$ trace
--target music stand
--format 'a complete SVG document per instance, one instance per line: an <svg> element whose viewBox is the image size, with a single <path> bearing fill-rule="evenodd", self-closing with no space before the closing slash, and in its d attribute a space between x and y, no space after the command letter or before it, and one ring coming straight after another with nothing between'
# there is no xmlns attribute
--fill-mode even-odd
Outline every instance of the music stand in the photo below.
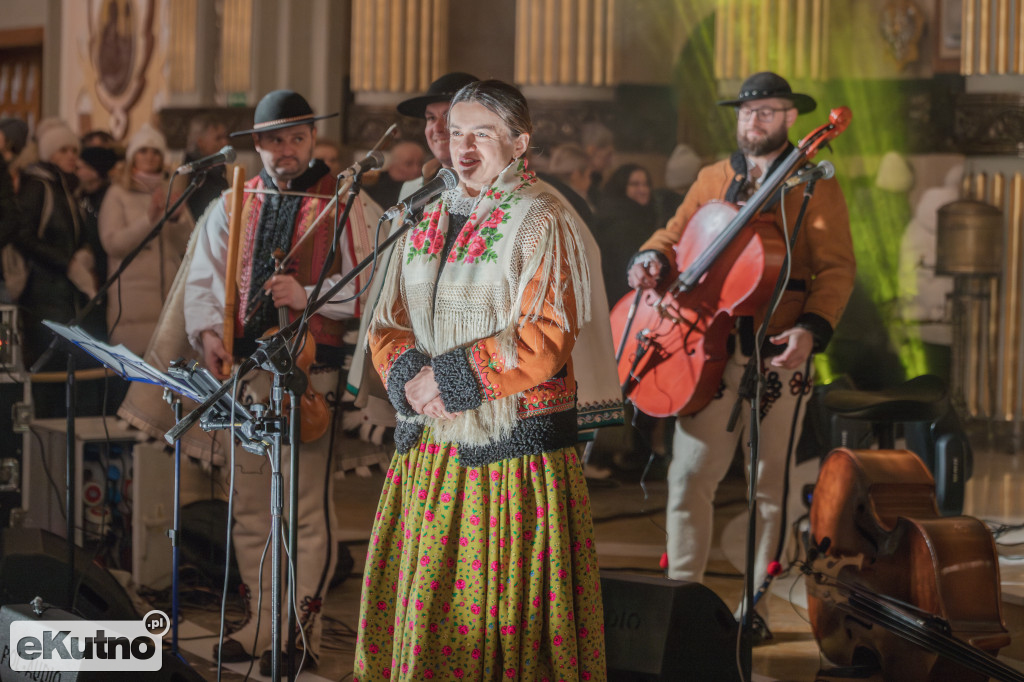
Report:
<svg viewBox="0 0 1024 682"><path fill-rule="evenodd" d="M93 357L124 379L162 386L166 393L173 393L190 399L198 403L204 402L213 391L208 389L211 384L215 388L219 387L216 381L195 363L190 367L180 361L173 363L168 374L156 369L123 345L112 346L96 339L77 326L69 326L44 320L45 325L57 334ZM179 438L174 445L173 526L166 532L172 544L172 584L171 605L172 655L189 664L178 652L179 591L178 572L180 545L180 468L181 448ZM246 407L236 402L228 400L216 404L218 414L211 416L222 422L227 422L252 419ZM262 453L262 444L243 439L243 447ZM181 400L173 400L172 405L176 422L181 420ZM225 417L224 410L230 410Z"/></svg>

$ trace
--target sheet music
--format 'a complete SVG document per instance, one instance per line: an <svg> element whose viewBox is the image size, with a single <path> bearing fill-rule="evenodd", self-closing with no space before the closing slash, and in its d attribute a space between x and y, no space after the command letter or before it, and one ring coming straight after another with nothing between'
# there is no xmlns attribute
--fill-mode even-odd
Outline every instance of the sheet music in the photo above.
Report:
<svg viewBox="0 0 1024 682"><path fill-rule="evenodd" d="M191 387L177 379L153 367L122 344L111 346L92 337L79 327L71 327L44 319L43 324L92 356L126 380L143 382L161 386L199 403L203 402L203 398L196 393Z"/></svg>

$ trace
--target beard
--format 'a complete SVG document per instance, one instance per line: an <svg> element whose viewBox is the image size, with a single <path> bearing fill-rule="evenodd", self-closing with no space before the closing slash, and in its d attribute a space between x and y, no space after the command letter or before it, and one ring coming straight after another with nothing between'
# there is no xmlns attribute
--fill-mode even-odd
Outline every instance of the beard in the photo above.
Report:
<svg viewBox="0 0 1024 682"><path fill-rule="evenodd" d="M756 140L747 139L741 132L737 132L737 144L741 152L747 156L760 157L780 149L785 145L788 140L788 132L784 126L770 133L763 138Z"/></svg>

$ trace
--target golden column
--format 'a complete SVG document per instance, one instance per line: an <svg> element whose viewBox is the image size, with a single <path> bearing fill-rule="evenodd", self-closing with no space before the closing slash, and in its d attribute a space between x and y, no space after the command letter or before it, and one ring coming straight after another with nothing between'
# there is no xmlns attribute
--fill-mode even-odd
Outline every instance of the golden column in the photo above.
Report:
<svg viewBox="0 0 1024 682"><path fill-rule="evenodd" d="M966 77L966 93L958 99L955 115L956 135L960 146L968 155L966 185L968 196L996 207L1003 215L1002 247L991 254L992 261L1000 265L1001 277L994 279L989 295L991 312L989 348L981 349L992 358L988 368L991 402L988 410L983 400L976 405L967 404L968 413L1015 425L1015 431L1024 425L1024 225L1024 164L1021 160L1021 143L1017 132L1024 123L1024 102L1019 95L1024 69L1024 4L1019 0L964 0L962 4L960 70Z"/></svg>
<svg viewBox="0 0 1024 682"><path fill-rule="evenodd" d="M515 61L515 81L522 86L611 86L618 82L615 66L616 5L621 0L518 0L516 7Z"/></svg>
<svg viewBox="0 0 1024 682"><path fill-rule="evenodd" d="M449 0L352 0L352 89L357 92L416 92L425 90L433 80L448 70L447 57Z"/></svg>
<svg viewBox="0 0 1024 682"><path fill-rule="evenodd" d="M965 75L1024 75L1024 4L1019 0L965 0L962 7L962 27L961 72Z"/></svg>
<svg viewBox="0 0 1024 682"><path fill-rule="evenodd" d="M792 78L819 80L827 78L826 65L830 0L718 0L715 48L715 78L721 80L743 78L754 72L768 70L791 75ZM810 36L808 40L798 39L799 36Z"/></svg>

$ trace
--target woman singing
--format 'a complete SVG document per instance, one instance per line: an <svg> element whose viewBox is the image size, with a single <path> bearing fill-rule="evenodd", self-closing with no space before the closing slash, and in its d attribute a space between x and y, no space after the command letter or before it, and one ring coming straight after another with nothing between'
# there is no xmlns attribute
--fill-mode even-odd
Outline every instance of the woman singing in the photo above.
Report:
<svg viewBox="0 0 1024 682"><path fill-rule="evenodd" d="M385 482L368 551L356 650L355 679L602 680L606 679L600 585L587 490L576 452L576 384L571 354L579 329L589 318L589 274L579 231L562 199L525 167L532 126L526 101L516 88L496 80L470 83L455 95L448 117L453 164L461 183L426 208L422 221L399 242L370 329L371 354L399 414L395 456Z"/></svg>

